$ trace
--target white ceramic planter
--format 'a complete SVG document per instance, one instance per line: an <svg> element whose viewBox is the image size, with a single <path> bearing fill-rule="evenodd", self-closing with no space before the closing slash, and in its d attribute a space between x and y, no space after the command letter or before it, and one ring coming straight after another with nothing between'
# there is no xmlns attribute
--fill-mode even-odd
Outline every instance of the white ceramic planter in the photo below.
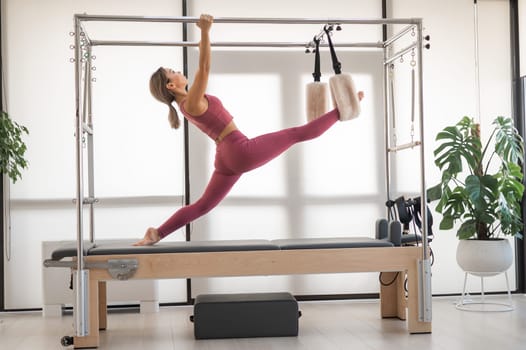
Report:
<svg viewBox="0 0 526 350"><path fill-rule="evenodd" d="M493 276L508 270L512 263L513 259L513 254L512 249L507 239L483 240L470 240L459 240L456 255L457 262L464 271L480 277Z"/></svg>

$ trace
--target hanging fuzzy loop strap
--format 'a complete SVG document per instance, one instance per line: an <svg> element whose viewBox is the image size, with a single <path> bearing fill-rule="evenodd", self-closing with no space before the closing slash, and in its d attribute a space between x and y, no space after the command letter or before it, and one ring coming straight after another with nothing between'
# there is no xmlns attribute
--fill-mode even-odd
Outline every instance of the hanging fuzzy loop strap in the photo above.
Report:
<svg viewBox="0 0 526 350"><path fill-rule="evenodd" d="M328 41L330 49L334 72L336 74L341 74L341 64L338 60L332 41L331 36L332 26L325 25L324 30L326 34Z"/></svg>

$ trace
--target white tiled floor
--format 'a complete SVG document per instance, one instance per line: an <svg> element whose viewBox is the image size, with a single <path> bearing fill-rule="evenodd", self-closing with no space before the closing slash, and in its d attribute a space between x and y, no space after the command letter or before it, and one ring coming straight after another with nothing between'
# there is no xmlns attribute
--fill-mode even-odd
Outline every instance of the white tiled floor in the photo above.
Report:
<svg viewBox="0 0 526 350"><path fill-rule="evenodd" d="M394 349L421 350L432 349L455 350L501 350L526 349L526 295L513 295L514 310L510 312L473 312L456 310L454 304L458 297L433 298L433 333L408 335L405 322L394 319L381 319L379 315L379 304L377 300L352 301L300 302L301 315L299 337L208 340L195 340L193 336L193 325L189 320L193 307L162 307L159 313L141 314L135 311L113 312L108 315L108 330L101 332L101 349L146 349L150 350L159 349L212 349L216 350L253 349L310 349L314 350L383 349ZM62 336L72 334L72 316L68 315L58 318L43 318L39 312L29 313L0 313L0 350L61 349L60 340ZM506 302L506 296L487 296L487 300Z"/></svg>

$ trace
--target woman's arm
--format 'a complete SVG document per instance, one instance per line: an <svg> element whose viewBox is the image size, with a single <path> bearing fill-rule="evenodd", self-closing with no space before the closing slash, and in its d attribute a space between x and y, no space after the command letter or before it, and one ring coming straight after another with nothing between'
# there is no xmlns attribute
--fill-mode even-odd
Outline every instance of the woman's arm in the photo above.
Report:
<svg viewBox="0 0 526 350"><path fill-rule="evenodd" d="M185 103L185 110L192 115L197 116L202 114L207 110L208 106L207 101L204 96L206 91L209 76L211 61L211 57L210 38L209 33L213 20L213 16L202 14L197 24L201 31L201 38L199 46L199 66L192 84L188 92Z"/></svg>

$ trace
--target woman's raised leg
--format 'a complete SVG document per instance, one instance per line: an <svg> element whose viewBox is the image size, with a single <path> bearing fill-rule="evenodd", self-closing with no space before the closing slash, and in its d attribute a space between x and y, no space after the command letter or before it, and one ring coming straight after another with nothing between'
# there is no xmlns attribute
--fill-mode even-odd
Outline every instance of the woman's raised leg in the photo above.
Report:
<svg viewBox="0 0 526 350"><path fill-rule="evenodd" d="M250 139L246 139L241 142L235 142L230 145L226 145L221 149L223 162L232 172L242 173L259 167L272 160L297 143L313 139L321 135L325 132L339 120L339 112L335 109L304 125L285 129L279 131L266 134Z"/></svg>

